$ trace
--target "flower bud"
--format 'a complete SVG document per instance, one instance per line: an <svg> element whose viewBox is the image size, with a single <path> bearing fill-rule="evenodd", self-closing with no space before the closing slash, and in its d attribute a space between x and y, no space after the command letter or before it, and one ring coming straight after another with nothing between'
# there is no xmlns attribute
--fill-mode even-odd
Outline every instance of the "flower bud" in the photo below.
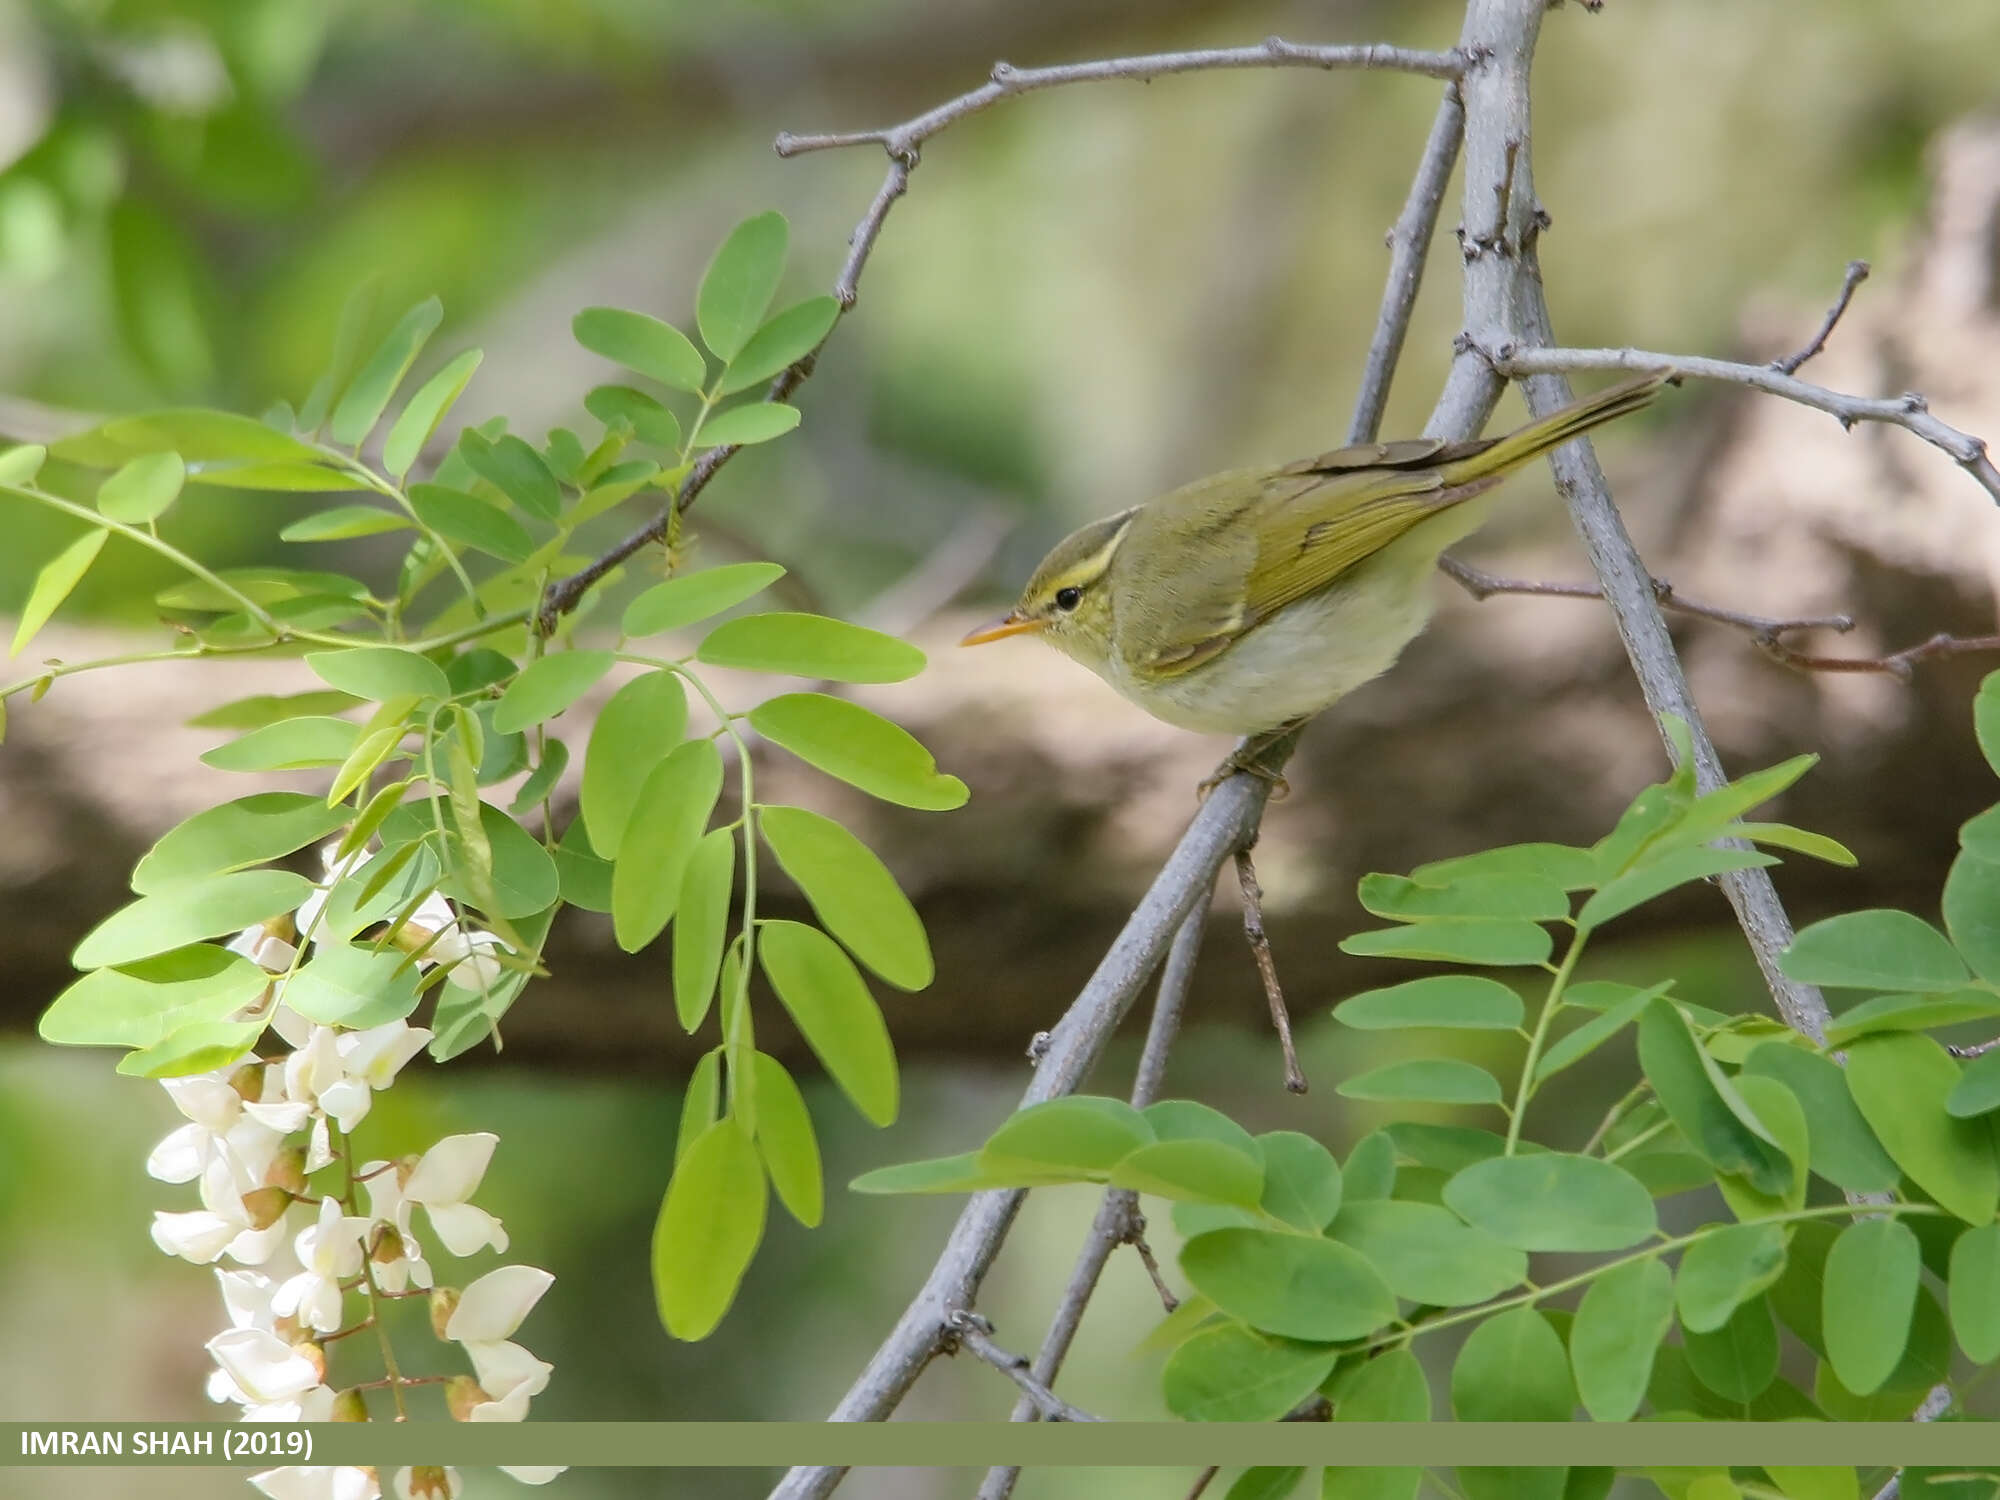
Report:
<svg viewBox="0 0 2000 1500"><path fill-rule="evenodd" d="M294 1195L304 1196L306 1191L305 1146L295 1143L282 1147L274 1157L265 1174L264 1181L267 1186L281 1188Z"/></svg>
<svg viewBox="0 0 2000 1500"><path fill-rule="evenodd" d="M456 1500L462 1489L454 1470L446 1467L428 1466L417 1466L399 1470L395 1477L394 1488L399 1500Z"/></svg>
<svg viewBox="0 0 2000 1500"><path fill-rule="evenodd" d="M268 1228L282 1217L292 1201L291 1194L283 1187L267 1186L253 1190L242 1197L243 1208L252 1228L260 1231Z"/></svg>
<svg viewBox="0 0 2000 1500"><path fill-rule="evenodd" d="M431 1324L435 1336L441 1341L447 1341L446 1328L459 1304L461 1294L458 1288L440 1286L432 1289L428 1298Z"/></svg>
<svg viewBox="0 0 2000 1500"><path fill-rule="evenodd" d="M392 1223L377 1223L370 1255L374 1262L381 1265L391 1264L405 1256L404 1238Z"/></svg>
<svg viewBox="0 0 2000 1500"><path fill-rule="evenodd" d="M462 1374L450 1378L445 1385L445 1396L449 1413L452 1419L461 1422L468 1420L473 1409L491 1400L490 1396L483 1390L472 1376Z"/></svg>
<svg viewBox="0 0 2000 1500"><path fill-rule="evenodd" d="M327 1368L327 1360L323 1346L314 1339L305 1338L295 1341L291 1346L293 1352L307 1359L313 1366L320 1381L324 1381Z"/></svg>
<svg viewBox="0 0 2000 1500"><path fill-rule="evenodd" d="M336 1393L330 1419L336 1422L365 1422L369 1418L363 1393L357 1389L349 1389Z"/></svg>
<svg viewBox="0 0 2000 1500"><path fill-rule="evenodd" d="M234 1068L227 1081L230 1087L246 1102L261 1102L263 1085L263 1065L254 1059Z"/></svg>

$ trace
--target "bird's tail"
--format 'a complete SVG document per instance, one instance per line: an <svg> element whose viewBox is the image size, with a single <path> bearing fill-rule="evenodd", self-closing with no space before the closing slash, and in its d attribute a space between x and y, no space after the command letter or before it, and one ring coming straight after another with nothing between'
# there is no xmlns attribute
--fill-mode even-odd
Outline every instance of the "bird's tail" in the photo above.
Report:
<svg viewBox="0 0 2000 1500"><path fill-rule="evenodd" d="M1674 372L1662 368L1625 381L1564 407L1472 451L1462 449L1439 467L1448 487L1485 477L1502 475L1604 423L1648 405Z"/></svg>

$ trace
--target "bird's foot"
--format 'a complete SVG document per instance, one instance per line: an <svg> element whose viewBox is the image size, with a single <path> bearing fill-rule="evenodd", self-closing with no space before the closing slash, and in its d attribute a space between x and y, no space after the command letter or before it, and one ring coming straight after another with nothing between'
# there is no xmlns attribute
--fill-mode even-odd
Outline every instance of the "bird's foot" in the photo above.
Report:
<svg viewBox="0 0 2000 1500"><path fill-rule="evenodd" d="M1213 774L1203 780L1197 787L1198 801L1204 802L1214 789L1236 774L1247 774L1263 780L1270 785L1269 800L1281 801L1290 794L1289 783L1281 772L1263 763L1263 756L1273 746L1300 727L1298 723L1291 723L1267 732L1249 737L1221 763Z"/></svg>

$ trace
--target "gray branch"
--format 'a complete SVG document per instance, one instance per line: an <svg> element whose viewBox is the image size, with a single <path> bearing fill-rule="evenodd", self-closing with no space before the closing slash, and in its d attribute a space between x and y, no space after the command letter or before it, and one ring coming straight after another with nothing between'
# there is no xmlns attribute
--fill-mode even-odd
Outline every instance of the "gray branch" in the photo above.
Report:
<svg viewBox="0 0 2000 1500"><path fill-rule="evenodd" d="M960 1309L948 1321L950 1335L957 1343L1005 1374L1024 1392L1024 1396L1048 1421L1093 1422L1103 1420L1064 1401L1033 1375L1025 1357L1001 1347L991 1340L991 1324L978 1314Z"/></svg>

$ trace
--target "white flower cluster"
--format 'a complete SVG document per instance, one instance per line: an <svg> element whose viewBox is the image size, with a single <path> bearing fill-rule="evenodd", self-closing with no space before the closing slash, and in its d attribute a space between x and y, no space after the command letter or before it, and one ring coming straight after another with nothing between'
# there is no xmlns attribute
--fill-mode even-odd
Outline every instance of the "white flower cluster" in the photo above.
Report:
<svg viewBox="0 0 2000 1500"><path fill-rule="evenodd" d="M448 1407L462 1421L520 1421L553 1370L511 1338L554 1278L525 1264L501 1266L459 1290L438 1286L415 1229L415 1210L423 1208L431 1235L454 1257L506 1250L509 1241L498 1219L472 1203L498 1140L485 1132L448 1136L417 1157L350 1165L334 1196L309 1181L338 1158L333 1129L344 1139L433 1033L400 1020L358 1031L312 1023L284 1005L283 983L298 950L263 926L242 933L228 945L275 976L250 1013L270 1013L270 1029L294 1050L271 1061L248 1054L210 1073L161 1080L185 1120L148 1157L146 1172L163 1183L198 1183L200 1209L155 1214L151 1237L162 1250L197 1264L215 1264L229 1325L205 1346L217 1365L207 1385L211 1400L236 1402L252 1421L366 1420L360 1391L338 1392L327 1383L326 1339L381 1313L376 1297L430 1294L433 1327L442 1340L460 1345L474 1372L444 1382ZM408 920L396 940L421 944L418 963L451 962L477 972L460 976L475 987L499 978L495 935L464 930L449 905L433 894ZM273 1500L379 1500L382 1488L372 1469L296 1465L255 1475L250 1482ZM444 1500L459 1494L455 1470L418 1468L397 1471L395 1493ZM345 871L329 861L328 877L296 914L298 930L310 933L329 889ZM560 1469L508 1469L528 1483L543 1483ZM367 1211L360 1213L356 1185L366 1189ZM349 1297L368 1302L350 1319Z"/></svg>

